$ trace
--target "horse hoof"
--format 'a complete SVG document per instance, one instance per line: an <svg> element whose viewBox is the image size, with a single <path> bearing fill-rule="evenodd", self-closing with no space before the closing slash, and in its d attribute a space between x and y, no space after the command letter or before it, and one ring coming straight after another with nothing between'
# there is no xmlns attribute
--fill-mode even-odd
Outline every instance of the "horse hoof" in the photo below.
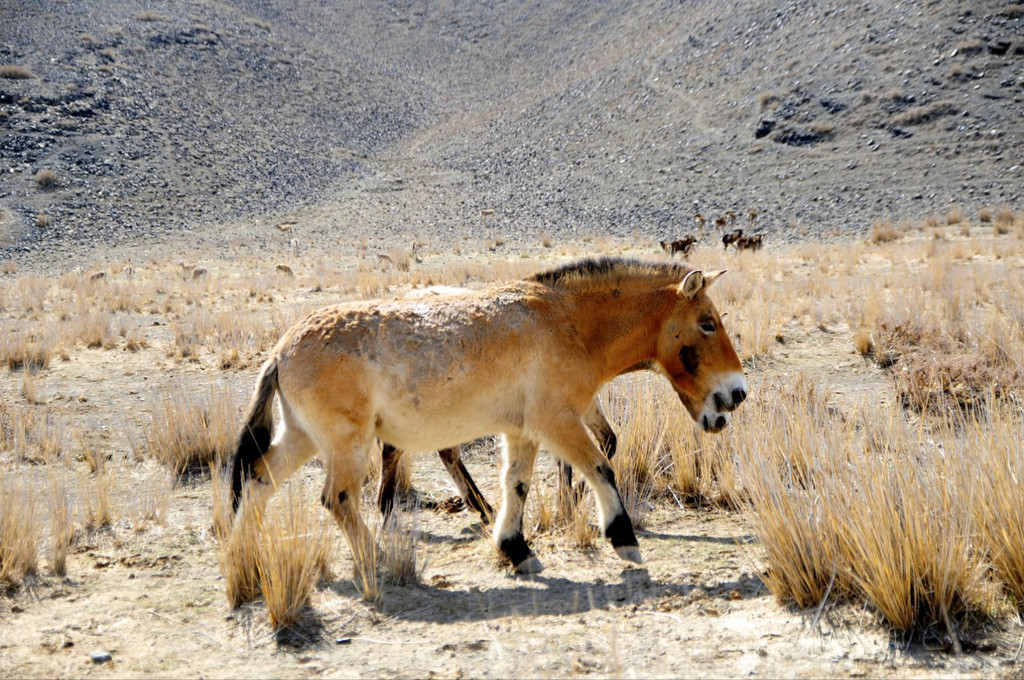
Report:
<svg viewBox="0 0 1024 680"><path fill-rule="evenodd" d="M638 564L642 564L643 560L638 546L620 546L615 548L616 552L621 559Z"/></svg>
<svg viewBox="0 0 1024 680"><path fill-rule="evenodd" d="M544 565L536 556L532 555L527 558L515 566L515 572L519 574L537 574L544 570Z"/></svg>

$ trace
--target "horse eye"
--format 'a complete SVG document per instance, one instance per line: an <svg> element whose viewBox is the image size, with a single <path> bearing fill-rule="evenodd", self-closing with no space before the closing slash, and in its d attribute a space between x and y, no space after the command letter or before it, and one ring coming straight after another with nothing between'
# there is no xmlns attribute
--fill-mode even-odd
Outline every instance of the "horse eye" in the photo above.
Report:
<svg viewBox="0 0 1024 680"><path fill-rule="evenodd" d="M710 322L703 322L698 325L701 331L706 334L711 334L715 332L716 328L714 323Z"/></svg>

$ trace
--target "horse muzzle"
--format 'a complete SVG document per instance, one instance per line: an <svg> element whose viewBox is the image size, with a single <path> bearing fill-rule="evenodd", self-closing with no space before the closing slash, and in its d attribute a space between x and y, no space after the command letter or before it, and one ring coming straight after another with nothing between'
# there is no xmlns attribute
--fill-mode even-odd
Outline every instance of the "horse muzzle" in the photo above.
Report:
<svg viewBox="0 0 1024 680"><path fill-rule="evenodd" d="M748 387L744 377L740 372L725 377L706 399L704 408L700 416L697 420L704 431L712 433L719 432L727 426L729 421L729 413L736 409L748 396Z"/></svg>

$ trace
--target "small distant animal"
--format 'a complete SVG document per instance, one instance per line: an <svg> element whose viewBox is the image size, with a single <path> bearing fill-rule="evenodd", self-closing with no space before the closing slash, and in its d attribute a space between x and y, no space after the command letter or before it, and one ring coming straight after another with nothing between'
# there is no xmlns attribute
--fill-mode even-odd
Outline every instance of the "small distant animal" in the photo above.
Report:
<svg viewBox="0 0 1024 680"><path fill-rule="evenodd" d="M748 213L749 225L753 226L759 214L759 212L755 209L751 209Z"/></svg>
<svg viewBox="0 0 1024 680"><path fill-rule="evenodd" d="M274 228L283 233L287 233L291 231L295 223L274 223Z"/></svg>
<svg viewBox="0 0 1024 680"><path fill-rule="evenodd" d="M726 226L727 222L726 217L719 217L714 219L714 224L717 229L722 229Z"/></svg>
<svg viewBox="0 0 1024 680"><path fill-rule="evenodd" d="M761 249L763 245L762 236L759 234L755 236L745 237L741 237L737 240L735 245L738 250L748 249L754 251Z"/></svg>
<svg viewBox="0 0 1024 680"><path fill-rule="evenodd" d="M674 256L678 252L682 252L687 255L689 252L697 242L696 238L691 235L678 240L669 242L663 241L659 242L662 249Z"/></svg>
<svg viewBox="0 0 1024 680"><path fill-rule="evenodd" d="M706 224L706 218L701 214L697 214L695 217L695 221L697 222L698 229L702 234Z"/></svg>
<svg viewBox="0 0 1024 680"><path fill-rule="evenodd" d="M722 242L725 250L727 250L729 245L737 242L743 235L743 229L737 229L737 230L724 234L722 238Z"/></svg>
<svg viewBox="0 0 1024 680"><path fill-rule="evenodd" d="M493 217L495 214L495 210L491 208L480 209L480 213L482 217L487 218Z"/></svg>
<svg viewBox="0 0 1024 680"><path fill-rule="evenodd" d="M90 281L99 281L105 279L106 275L104 271L98 271L91 274L89 278Z"/></svg>
<svg viewBox="0 0 1024 680"><path fill-rule="evenodd" d="M736 217L736 213L730 210L726 212L726 217L730 226L734 225Z"/></svg>
<svg viewBox="0 0 1024 680"><path fill-rule="evenodd" d="M277 264L275 268L277 272L289 276L294 276L293 271L288 265L284 264Z"/></svg>
<svg viewBox="0 0 1024 680"><path fill-rule="evenodd" d="M395 266L394 260L390 255L383 253L377 253L378 263L383 266L389 265L391 266Z"/></svg>
<svg viewBox="0 0 1024 680"><path fill-rule="evenodd" d="M191 279L196 280L208 274L208 270L203 267L196 267L191 270Z"/></svg>

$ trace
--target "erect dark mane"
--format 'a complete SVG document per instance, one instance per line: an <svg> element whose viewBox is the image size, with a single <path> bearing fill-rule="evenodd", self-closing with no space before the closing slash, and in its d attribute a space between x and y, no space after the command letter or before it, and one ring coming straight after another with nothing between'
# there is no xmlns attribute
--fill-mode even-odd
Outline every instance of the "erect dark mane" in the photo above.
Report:
<svg viewBox="0 0 1024 680"><path fill-rule="evenodd" d="M581 260L533 275L528 280L554 287L592 283L596 284L628 280L656 282L680 282L692 268L678 263L652 262L608 256Z"/></svg>

